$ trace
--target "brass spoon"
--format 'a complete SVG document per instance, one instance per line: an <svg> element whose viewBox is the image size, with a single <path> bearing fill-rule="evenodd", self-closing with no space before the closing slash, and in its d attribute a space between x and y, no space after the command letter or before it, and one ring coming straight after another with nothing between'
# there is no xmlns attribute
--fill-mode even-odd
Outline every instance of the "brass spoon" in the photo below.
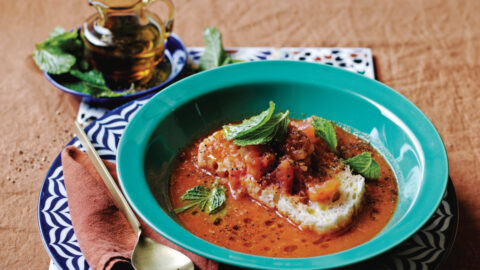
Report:
<svg viewBox="0 0 480 270"><path fill-rule="evenodd" d="M132 265L136 270L165 269L193 270L194 266L191 260L181 252L159 243L143 235L141 225L106 167L90 141L90 140L78 123L74 121L74 130L82 145L86 148L88 156L93 163L118 206L127 219L136 235L138 235L138 240L132 254Z"/></svg>

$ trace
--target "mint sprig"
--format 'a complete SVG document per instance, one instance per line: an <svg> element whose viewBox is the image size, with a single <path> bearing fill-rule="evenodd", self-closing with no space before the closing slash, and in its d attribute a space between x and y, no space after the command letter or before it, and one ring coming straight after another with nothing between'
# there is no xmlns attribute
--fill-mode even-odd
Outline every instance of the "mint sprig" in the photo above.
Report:
<svg viewBox="0 0 480 270"><path fill-rule="evenodd" d="M200 70L207 70L212 69L217 67L234 63L239 62L239 60L233 60L223 48L222 40L222 36L220 32L217 28L211 27L206 27L203 33L203 37L205 45L205 49L199 63Z"/></svg>
<svg viewBox="0 0 480 270"><path fill-rule="evenodd" d="M52 74L60 74L68 72L73 65L75 64L76 60L74 56L70 54L66 54L61 50L55 47L37 47L33 54L33 58L40 69Z"/></svg>
<svg viewBox="0 0 480 270"><path fill-rule="evenodd" d="M79 41L77 31L67 32L62 27L57 27L50 34L47 40L41 43L35 45L35 50L32 57L40 69L51 74L61 74L66 73L76 64L76 57L73 52L80 50L82 45L80 39Z"/></svg>
<svg viewBox="0 0 480 270"><path fill-rule="evenodd" d="M235 125L223 125L223 131L226 139L229 140L239 138L252 132L263 125L270 120L271 116L272 116L275 109L275 104L270 100L268 109L255 116L243 120L241 124Z"/></svg>
<svg viewBox="0 0 480 270"><path fill-rule="evenodd" d="M278 113L274 115L275 105L271 100L268 109L257 115L244 120L239 125L227 125L223 126L223 130L226 140L233 140L234 144L241 146L252 145L265 144L275 140L279 141L284 138L287 132L289 120L288 116L289 112L288 110L284 113Z"/></svg>
<svg viewBox="0 0 480 270"><path fill-rule="evenodd" d="M218 177L211 187L206 187L201 185L193 187L185 192L181 197L182 200L186 200L192 202L182 207L175 209L175 213L180 213L189 209L196 206L203 212L207 212L208 214L212 214L218 211L222 207L226 200L226 197L224 188L219 182Z"/></svg>
<svg viewBox="0 0 480 270"><path fill-rule="evenodd" d="M274 140L281 141L285 136L287 132L289 120L288 116L289 112L288 110L284 113L278 113L272 116L268 122L261 126L255 129L255 131L247 134L241 137L234 140L234 144L241 146L265 144L270 142Z"/></svg>
<svg viewBox="0 0 480 270"><path fill-rule="evenodd" d="M370 152L363 152L363 153L348 159L344 161L348 164L349 164L354 171L360 174L366 178L372 179L376 179L380 178L381 174L380 173L380 167L378 163L377 163L375 159L373 159Z"/></svg>
<svg viewBox="0 0 480 270"><path fill-rule="evenodd" d="M84 93L89 94L96 97L114 97L123 96L131 93L135 93L133 86L129 89L121 92L116 92L112 90L107 87L102 75L99 71L95 70L91 70L86 72L82 72L76 69L72 69L69 73L74 77L78 79L78 81L70 83L66 83L65 86L76 91Z"/></svg>
<svg viewBox="0 0 480 270"><path fill-rule="evenodd" d="M322 138L329 146L332 150L333 152L337 154L337 139L335 130L332 123L329 121L322 118L316 117L314 117L313 120L312 124L314 128L315 132L315 136L318 137Z"/></svg>

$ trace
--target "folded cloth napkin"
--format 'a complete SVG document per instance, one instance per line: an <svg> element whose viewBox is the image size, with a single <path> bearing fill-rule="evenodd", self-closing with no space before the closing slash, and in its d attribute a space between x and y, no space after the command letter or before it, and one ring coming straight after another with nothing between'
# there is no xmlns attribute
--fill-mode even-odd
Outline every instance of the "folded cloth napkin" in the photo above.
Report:
<svg viewBox="0 0 480 270"><path fill-rule="evenodd" d="M65 186L68 196L68 201L71 218L75 233L81 249L89 265L94 269L133 269L130 265L131 254L136 243L137 238L123 214L117 207L110 194L92 163L86 154L75 147L69 145L61 154ZM142 227L142 233L156 241L181 251L193 261L197 269L213 270L218 269L218 263L185 250L167 240L155 232L142 221L140 220ZM117 179L115 164L105 161L106 166L116 181Z"/></svg>

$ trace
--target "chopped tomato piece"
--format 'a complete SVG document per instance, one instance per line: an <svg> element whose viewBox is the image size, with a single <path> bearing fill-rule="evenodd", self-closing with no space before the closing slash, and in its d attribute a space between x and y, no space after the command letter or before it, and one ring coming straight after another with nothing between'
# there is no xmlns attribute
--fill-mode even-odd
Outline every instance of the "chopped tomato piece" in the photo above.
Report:
<svg viewBox="0 0 480 270"><path fill-rule="evenodd" d="M323 202L327 202L331 201L337 196L340 185L340 181L336 178L334 178L320 184L313 184L308 186L308 195L310 200L313 201Z"/></svg>
<svg viewBox="0 0 480 270"><path fill-rule="evenodd" d="M285 160L281 161L276 170L276 174L275 176L278 184L280 188L281 189L288 194L291 194L294 176L294 170L289 160L285 159Z"/></svg>
<svg viewBox="0 0 480 270"><path fill-rule="evenodd" d="M314 140L315 138L315 131L314 127L310 124L307 125L302 128L304 129L300 129L310 140Z"/></svg>
<svg viewBox="0 0 480 270"><path fill-rule="evenodd" d="M315 136L315 130L312 124L312 118L308 118L301 121L291 121L290 124L294 126L304 133L310 140L311 142L315 142L317 139Z"/></svg>

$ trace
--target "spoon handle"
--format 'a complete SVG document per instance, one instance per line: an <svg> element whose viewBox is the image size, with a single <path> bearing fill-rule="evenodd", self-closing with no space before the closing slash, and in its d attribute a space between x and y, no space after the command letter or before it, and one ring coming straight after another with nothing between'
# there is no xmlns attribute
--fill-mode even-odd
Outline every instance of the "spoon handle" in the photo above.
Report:
<svg viewBox="0 0 480 270"><path fill-rule="evenodd" d="M90 159L94 165L111 194L117 205L127 219L136 235L138 235L141 231L141 226L139 222L134 213L128 204L128 203L118 187L110 173L92 144L89 138L86 134L81 126L75 121L74 124L74 131L81 143L84 147Z"/></svg>

